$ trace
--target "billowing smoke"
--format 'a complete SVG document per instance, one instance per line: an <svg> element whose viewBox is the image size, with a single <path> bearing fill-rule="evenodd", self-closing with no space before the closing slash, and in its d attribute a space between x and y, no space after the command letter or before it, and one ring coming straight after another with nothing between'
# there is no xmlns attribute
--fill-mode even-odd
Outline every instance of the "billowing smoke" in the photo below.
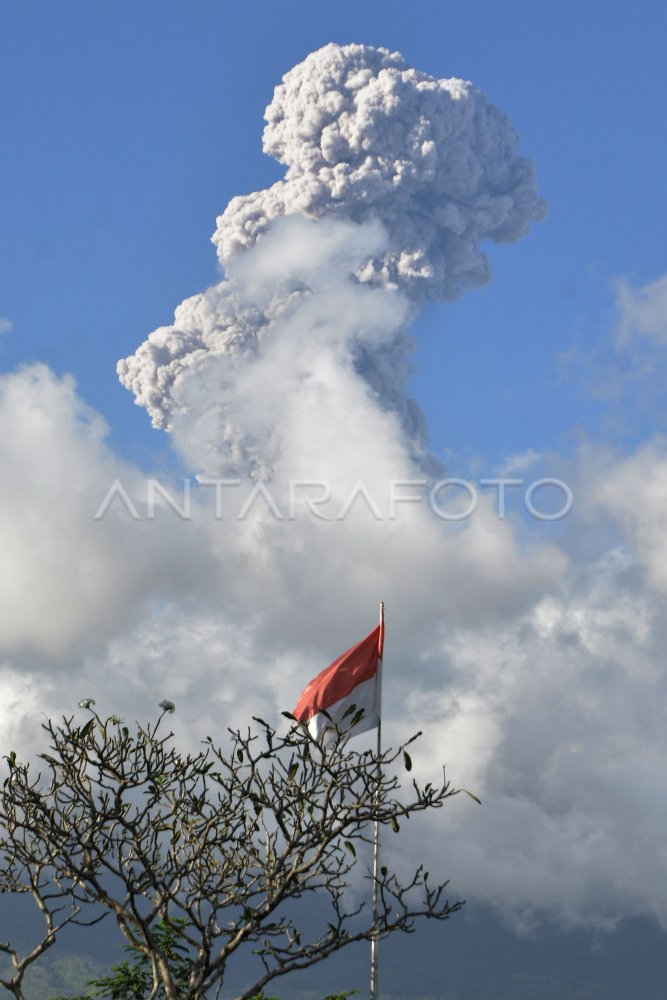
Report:
<svg viewBox="0 0 667 1000"><path fill-rule="evenodd" d="M404 390L411 344L405 328L416 308L426 300L452 299L490 279L489 266L481 242L517 240L544 213L530 161L517 155L518 138L508 118L469 83L456 79L436 79L407 66L400 54L365 45L329 45L310 55L285 76L265 114L264 150L287 167L285 178L268 189L233 199L219 219L213 239L226 274L222 283L184 301L176 310L174 325L155 330L133 356L118 363L120 379L150 414L154 425L173 431L190 458L210 471L235 471L270 479L283 446L279 434L286 404L312 377L313 339L319 353L331 351L337 365L360 374L379 407L396 415L411 454L425 464L425 438L422 414ZM244 382L263 388L264 412L249 414ZM279 368L277 339L289 337L299 351L286 353ZM258 253L268 239L271 253ZM273 365L264 364L267 353L273 353Z"/></svg>
<svg viewBox="0 0 667 1000"><path fill-rule="evenodd" d="M388 232L387 250L368 261L358 274L360 281L397 286L413 300L455 298L467 289L489 281L488 262L478 247L482 239L515 240L525 233L528 222L543 217L544 207L537 195L531 162L516 156L518 139L508 119L469 83L457 79L439 80L406 66L400 54L361 45L330 45L312 54L285 76L265 114L264 150L287 167L286 178L265 191L234 199L220 218L214 238L221 263L226 264L240 250L253 245L275 217L298 213L312 218L337 217L361 223L378 218Z"/></svg>

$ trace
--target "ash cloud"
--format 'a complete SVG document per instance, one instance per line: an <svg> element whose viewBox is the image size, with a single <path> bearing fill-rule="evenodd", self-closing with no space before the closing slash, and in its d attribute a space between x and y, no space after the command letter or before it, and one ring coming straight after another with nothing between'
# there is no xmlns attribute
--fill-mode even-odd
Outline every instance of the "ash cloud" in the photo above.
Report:
<svg viewBox="0 0 667 1000"><path fill-rule="evenodd" d="M371 258L357 274L359 281L400 288L412 301L452 299L490 279L489 265L478 244L487 238L497 242L519 239L531 221L543 218L545 208L537 193L532 162L517 155L518 138L507 116L488 102L481 90L460 79L437 79L407 66L400 54L368 46L331 44L314 53L285 75L265 113L264 151L287 167L285 179L264 191L233 199L219 219L213 239L222 265L258 241L275 217L299 213L314 219L330 217L347 219L359 223L380 219L388 234L388 244L383 252Z"/></svg>
<svg viewBox="0 0 667 1000"><path fill-rule="evenodd" d="M265 113L264 151L286 166L285 178L268 189L233 199L219 218L213 240L226 275L223 281L177 307L174 324L156 329L134 355L118 362L119 379L148 411L154 425L199 443L192 458L207 471L244 473L261 478L272 478L283 420L278 397L273 402L270 423L248 420L236 387L246 378L264 383L263 399L276 395L276 384L297 384L310 374L292 357L283 371L271 370L272 379L260 377L261 362L271 344L301 331L304 314L310 318L309 338L317 340L331 315L337 318L337 364L351 366L364 381L378 406L397 415L407 449L423 466L428 466L424 421L418 407L404 390L412 344L406 327L423 302L455 298L490 279L489 263L479 244L519 239L545 213L530 161L517 155L518 138L507 116L489 103L479 89L459 79L437 79L407 66L400 54L369 46L329 44L286 73ZM374 309L394 315L379 334L377 324L349 314L348 303L367 316ZM262 277L262 282L247 279L252 270ZM259 252L268 240L272 256ZM203 421L207 441L199 438Z"/></svg>

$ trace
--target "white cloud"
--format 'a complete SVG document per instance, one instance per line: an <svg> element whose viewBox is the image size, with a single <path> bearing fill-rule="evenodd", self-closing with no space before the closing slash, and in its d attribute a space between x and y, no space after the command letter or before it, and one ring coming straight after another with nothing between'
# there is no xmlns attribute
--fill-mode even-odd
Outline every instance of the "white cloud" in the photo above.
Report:
<svg viewBox="0 0 667 1000"><path fill-rule="evenodd" d="M530 448L524 452L507 456L498 470L498 476L503 477L518 477L518 475L534 469L542 460L543 456L534 449Z"/></svg>
<svg viewBox="0 0 667 1000"><path fill-rule="evenodd" d="M11 332L13 328L13 323L8 317L4 315L0 315L0 336Z"/></svg>
<svg viewBox="0 0 667 1000"><path fill-rule="evenodd" d="M132 717L149 717L164 696L176 703L173 723L181 739L194 742L208 734L224 739L227 725L243 725L253 713L279 720L279 710L292 707L304 682L373 625L380 597L388 604L384 738L392 742L420 727L425 731L422 749L413 755L417 770L433 777L438 760L447 761L450 776L483 797L482 809L461 797L410 837L410 851L423 850L431 868L453 876L457 892L527 918L539 913L606 926L630 914L652 914L667 923L658 873L664 868L665 733L661 712L666 689L660 564L663 445L657 440L621 463L611 453L586 451L570 473L578 503L560 530L560 542L546 542L545 525L499 521L490 496L461 524L442 523L424 503L404 506L394 521L376 521L362 504L343 522L276 520L260 509L246 521L214 520L213 492L196 493L191 523L166 510L146 521L143 474L108 451L103 421L79 400L73 384L38 366L4 377L0 388L3 488L0 515L5 563L2 622L3 742L19 748L38 739L41 712L72 711L82 696L93 695L100 709ZM417 468L403 448L397 422L363 394L353 402L359 421L340 441L333 435L321 457L322 471L346 486L360 468L372 493L380 498L388 474L415 478ZM142 516L136 523L120 507L97 523L91 517L112 480L120 477ZM316 424L317 409L310 411L302 453L310 458L327 427ZM283 453L270 487L281 496ZM283 439L299 458L296 418L294 432ZM644 513L635 518L629 483ZM605 529L591 536L589 524L597 518ZM579 543L587 534L593 551Z"/></svg>
<svg viewBox="0 0 667 1000"><path fill-rule="evenodd" d="M667 441L662 437L656 437L642 445L633 453L618 460L606 476L598 482L595 496L601 507L614 517L622 527L628 546L636 555L638 563L647 575L651 585L656 591L665 593L667 588Z"/></svg>
<svg viewBox="0 0 667 1000"><path fill-rule="evenodd" d="M635 288L626 278L619 278L616 283L617 307L619 315L618 326L618 342L620 347L628 347L640 339L646 339L658 344L667 344L667 273L654 281Z"/></svg>
<svg viewBox="0 0 667 1000"><path fill-rule="evenodd" d="M591 343L574 345L560 356L562 371L577 384L582 396L602 403L601 416L607 437L623 439L640 427L641 433L646 434L646 426L664 428L665 411L663 386L667 371L667 275L663 275L654 281L638 286L625 277L617 278L613 283L614 298L613 311L600 337Z"/></svg>
<svg viewBox="0 0 667 1000"><path fill-rule="evenodd" d="M131 494L140 497L144 494L142 473L111 453L105 443L106 427L102 419L78 398L72 378L58 378L43 365L34 365L0 378L0 473L3 487L0 496L0 545L3 555L3 570L0 579L0 656L18 653L56 664L81 645L113 633L140 619L145 601L157 596L181 592L207 570L192 530L190 538L178 537L163 523L129 524L113 508L101 522L93 517L113 480L120 477Z"/></svg>
<svg viewBox="0 0 667 1000"><path fill-rule="evenodd" d="M539 601L527 613L493 627L455 627L443 636L441 656L449 665L448 680L440 693L415 691L412 709L424 713L425 729L437 734L427 754L451 760L453 782L462 782L482 796L483 808L473 811L463 802L448 810L442 838L458 890L495 903L503 912L549 912L567 921L610 925L623 917L650 913L667 926L667 912L655 873L664 871L666 859L661 840L666 784L661 763L667 750L667 735L658 715L667 693L667 681L660 652L664 637L663 618L650 590L640 587L629 555L616 550L568 576L558 594Z"/></svg>

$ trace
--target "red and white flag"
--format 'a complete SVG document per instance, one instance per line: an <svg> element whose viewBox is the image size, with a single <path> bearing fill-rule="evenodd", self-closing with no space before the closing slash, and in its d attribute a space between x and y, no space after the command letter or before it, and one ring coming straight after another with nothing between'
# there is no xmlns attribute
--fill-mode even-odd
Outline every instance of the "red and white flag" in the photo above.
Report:
<svg viewBox="0 0 667 1000"><path fill-rule="evenodd" d="M325 730L341 722L346 711L354 704L356 711L363 709L364 715L354 728L355 735L377 727L380 719L381 699L381 670L384 635L384 622L382 617L380 624L365 638L345 652L313 679L302 692L293 713L298 720L307 725L312 737L318 740ZM330 720L323 714L323 710L327 712Z"/></svg>

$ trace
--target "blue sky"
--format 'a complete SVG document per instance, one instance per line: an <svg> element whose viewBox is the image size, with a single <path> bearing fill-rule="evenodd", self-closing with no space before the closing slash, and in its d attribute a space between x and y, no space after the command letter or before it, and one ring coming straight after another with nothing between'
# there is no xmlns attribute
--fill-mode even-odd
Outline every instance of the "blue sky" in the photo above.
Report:
<svg viewBox="0 0 667 1000"><path fill-rule="evenodd" d="M380 595L396 608L396 682L387 710L397 733L429 711L436 734L428 747L486 794L483 831L456 817L448 834L463 887L492 942L499 910L514 929L564 927L623 941L624 926L667 927L667 912L651 884L664 882L664 726L655 709L665 692L662 614L665 596L664 506L667 483L663 390L667 326L664 181L667 12L655 2L451 2L224 3L219 0L67 0L18 3L0 0L0 132L3 144L0 205L0 417L4 499L0 501L0 525L6 558L6 627L0 624L0 668L7 688L40 710L60 711L67 693L92 684L133 706L152 704L155 679L185 710L183 734L192 735L203 706L198 681L232 658L246 670L274 650L281 675L267 674L259 706L245 689L234 712L276 707L284 696L356 638ZM91 516L116 475L139 493L145 475L192 476L201 471L192 441L154 428L114 370L159 326L171 324L176 305L222 279L211 236L229 199L274 185L284 168L261 151L264 110L285 73L327 42L385 46L431 76L469 79L509 116L534 164L549 215L518 242L487 245L493 281L453 301L428 304L412 327L416 345L409 387L426 416L431 450L454 475L475 482L499 474L560 477L575 491L574 513L561 523L533 523L516 502L508 525L499 525L489 507L465 531L435 538L433 525L416 521L376 535L356 523L340 545L330 534L262 529L262 549L232 526L222 541L206 521L188 535L164 521L132 536L119 518L101 536ZM392 468L414 469L389 431L374 456L371 431L340 431L375 483ZM317 422L307 429L333 467L347 471L345 450ZM346 555L362 561L349 588L334 589ZM225 673L218 704L226 710L240 691ZM570 938L573 967L587 969L585 945ZM387 430L379 415L359 404L360 422ZM192 657L192 683L183 681L178 655ZM593 962L582 982L602 997ZM286 440L283 450L306 462L300 441ZM309 601L308 612L287 610L288 596ZM656 961L646 996L665 979ZM362 399L347 381L340 398ZM632 814L641 828L631 851Z"/></svg>

